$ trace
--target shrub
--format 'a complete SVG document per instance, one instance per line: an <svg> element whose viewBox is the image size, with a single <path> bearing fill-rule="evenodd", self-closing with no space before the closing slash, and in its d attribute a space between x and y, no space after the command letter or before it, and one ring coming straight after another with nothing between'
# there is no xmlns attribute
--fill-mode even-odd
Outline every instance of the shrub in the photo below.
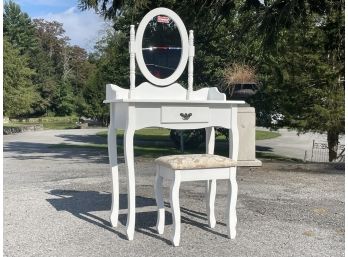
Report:
<svg viewBox="0 0 348 257"><path fill-rule="evenodd" d="M183 132L184 149L185 149L189 150L198 148L205 140L205 129L199 129L195 130L171 130L170 133L170 137L173 142L174 143L176 148L179 149L181 148L180 140L181 132Z"/></svg>

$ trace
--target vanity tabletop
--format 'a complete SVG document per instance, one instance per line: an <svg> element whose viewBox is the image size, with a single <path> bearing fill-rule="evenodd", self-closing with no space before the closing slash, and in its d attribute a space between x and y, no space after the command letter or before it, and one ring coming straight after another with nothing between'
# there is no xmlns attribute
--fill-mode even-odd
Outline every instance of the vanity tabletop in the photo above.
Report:
<svg viewBox="0 0 348 257"><path fill-rule="evenodd" d="M225 104L238 105L242 105L246 104L245 101L237 100L189 100L169 99L115 99L113 100L104 100L103 103L168 103L177 104L175 103L182 104Z"/></svg>

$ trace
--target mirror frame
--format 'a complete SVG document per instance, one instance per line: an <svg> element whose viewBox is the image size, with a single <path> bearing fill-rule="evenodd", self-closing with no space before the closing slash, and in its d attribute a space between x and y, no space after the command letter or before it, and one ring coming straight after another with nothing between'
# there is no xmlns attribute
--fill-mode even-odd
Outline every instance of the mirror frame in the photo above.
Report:
<svg viewBox="0 0 348 257"><path fill-rule="evenodd" d="M136 58L139 68L143 75L147 80L155 85L160 86L166 86L171 84L175 82L182 74L186 66L188 58L188 47L189 49L188 40L188 36L186 28L182 20L176 13L171 10L166 8L161 7L152 10L144 16L139 25L136 34L136 42L135 46L136 50ZM167 16L174 21L178 29L181 38L181 42L182 48L180 60L178 65L176 69L173 74L166 78L162 79L155 77L148 69L144 61L142 50L142 43L145 30L149 22L157 15L163 15Z"/></svg>

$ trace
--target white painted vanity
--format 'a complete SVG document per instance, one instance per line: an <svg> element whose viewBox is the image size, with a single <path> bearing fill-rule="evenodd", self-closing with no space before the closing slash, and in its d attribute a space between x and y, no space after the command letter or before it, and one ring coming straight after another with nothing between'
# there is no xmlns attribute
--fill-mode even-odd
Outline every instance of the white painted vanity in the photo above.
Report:
<svg viewBox="0 0 348 257"><path fill-rule="evenodd" d="M230 130L230 158L238 161L239 137L237 120L238 106L245 105L245 101L227 101L225 94L219 92L216 87L206 88L195 91L193 89L193 60L194 54L193 31L189 31L189 37L183 23L179 16L171 10L164 8L157 8L146 14L138 27L136 37L134 26L131 25L129 50L130 54L130 89L124 89L112 84L106 85L106 99L104 103L110 104L110 123L108 133L108 147L113 187L112 198L111 223L115 228L118 222L119 198L118 166L117 159L117 143L115 132L118 129L124 130L124 152L128 178L128 205L127 236L129 240L133 240L135 227L135 207L136 202L133 139L135 130L150 127L159 127L173 129L193 129L206 128L206 153L214 153L215 136L214 127L223 127ZM135 58L141 72L147 81L135 87ZM188 90L176 82L185 69L188 61ZM208 191L215 196L216 181L207 182L207 188L215 188ZM260 163L252 159L245 162L249 162L248 166L258 166ZM169 41L156 34L161 33L168 33ZM177 40L170 38L174 35L181 40ZM254 164L250 165L250 161Z"/></svg>

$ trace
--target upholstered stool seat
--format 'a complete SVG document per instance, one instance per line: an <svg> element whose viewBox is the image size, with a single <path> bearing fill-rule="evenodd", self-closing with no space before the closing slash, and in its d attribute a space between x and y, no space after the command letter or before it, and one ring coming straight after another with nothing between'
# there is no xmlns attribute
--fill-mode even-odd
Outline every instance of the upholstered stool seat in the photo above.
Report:
<svg viewBox="0 0 348 257"><path fill-rule="evenodd" d="M236 232L235 228L237 223L236 210L237 192L236 171L237 161L221 156L210 154L191 154L189 155L173 155L160 157L155 160L156 166L155 193L158 210L157 223L157 230L161 235L164 231L165 217L165 213L162 189L163 178L171 180L170 200L171 204L174 228L172 238L172 242L174 246L178 246L180 241L180 218L179 191L180 183L184 181L194 181L205 180L207 181L219 179L229 179L228 208L227 207L228 218L227 226L229 238L235 238ZM210 227L214 227L216 223L214 213L215 188L211 188L214 184L210 184L207 201L208 211L207 215Z"/></svg>
<svg viewBox="0 0 348 257"><path fill-rule="evenodd" d="M207 154L190 154L188 155L172 155L160 157L155 160L156 164L175 170L199 169L220 168L231 167L237 165L237 161L235 161L229 158L217 155Z"/></svg>

